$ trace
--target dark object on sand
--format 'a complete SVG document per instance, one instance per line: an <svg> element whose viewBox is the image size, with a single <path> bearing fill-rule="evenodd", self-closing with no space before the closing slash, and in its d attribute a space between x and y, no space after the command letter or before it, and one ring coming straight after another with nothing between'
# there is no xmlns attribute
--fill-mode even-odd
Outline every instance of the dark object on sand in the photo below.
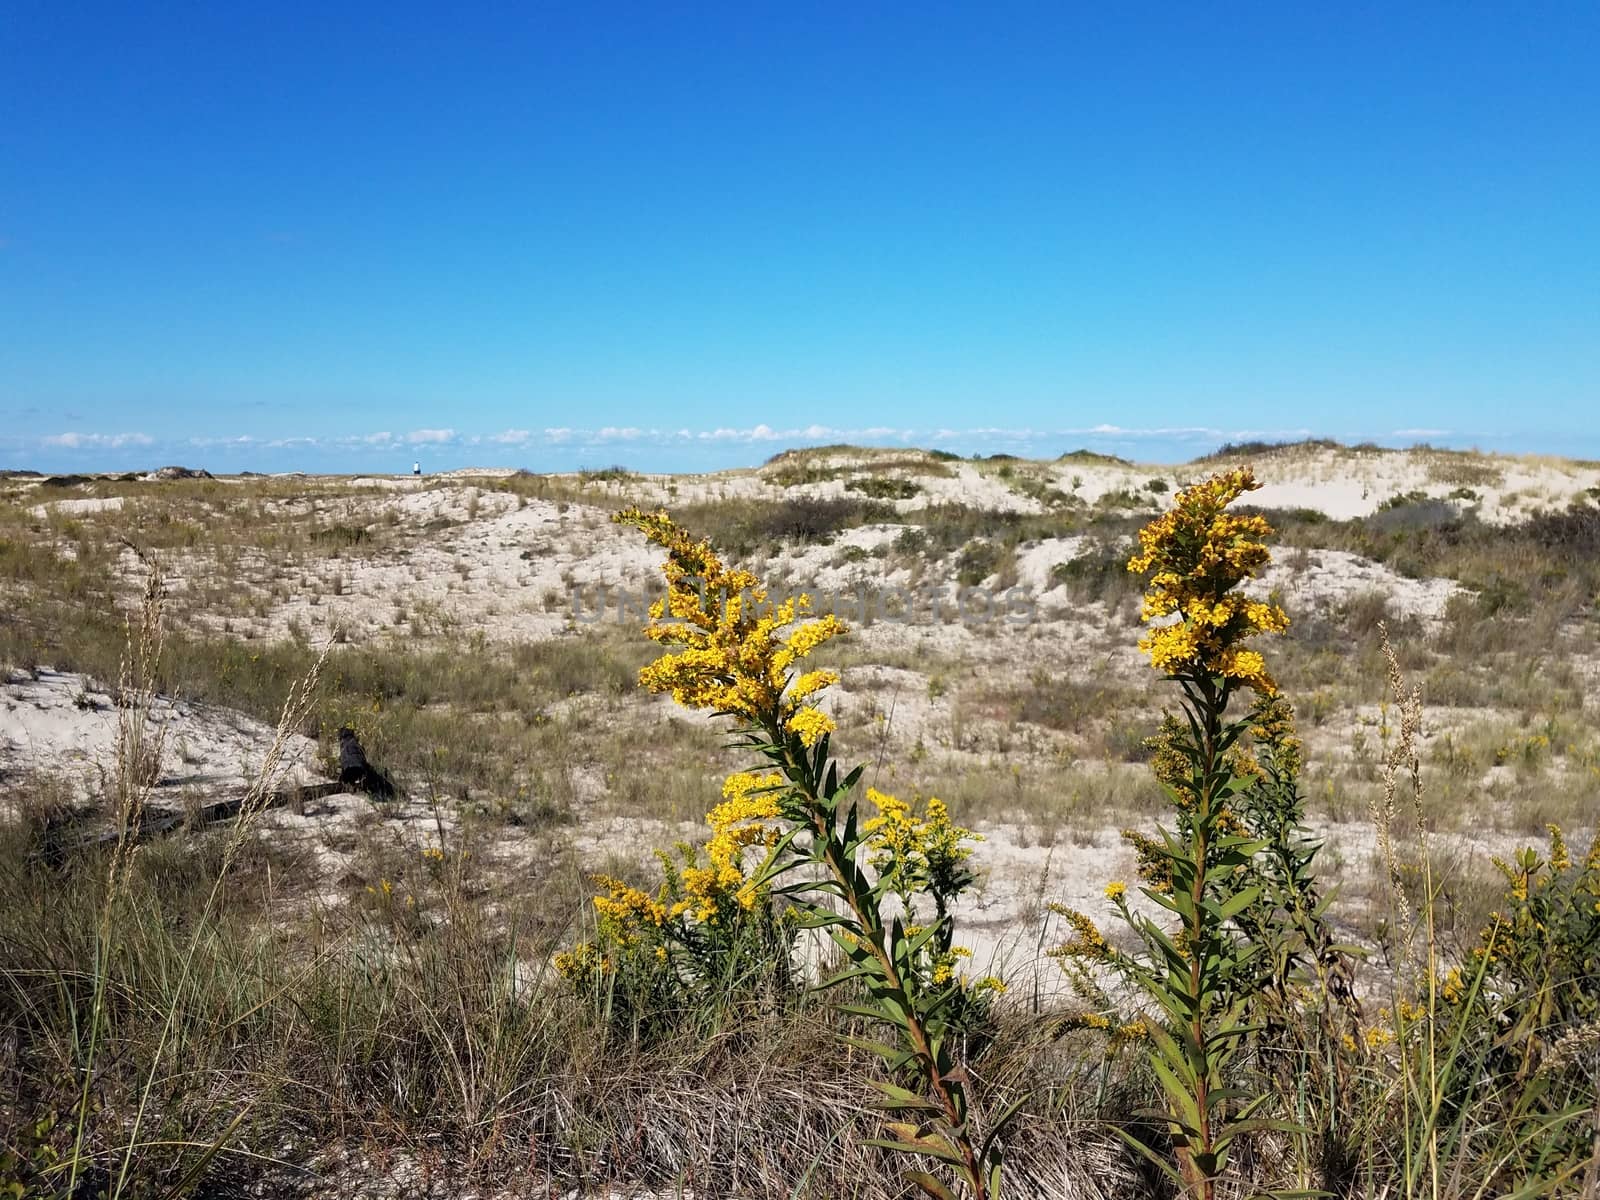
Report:
<svg viewBox="0 0 1600 1200"><path fill-rule="evenodd" d="M389 778L370 764L362 747L353 730L347 726L339 728L340 750L340 784L364 790L376 800L386 801L394 799L396 794L395 786Z"/></svg>

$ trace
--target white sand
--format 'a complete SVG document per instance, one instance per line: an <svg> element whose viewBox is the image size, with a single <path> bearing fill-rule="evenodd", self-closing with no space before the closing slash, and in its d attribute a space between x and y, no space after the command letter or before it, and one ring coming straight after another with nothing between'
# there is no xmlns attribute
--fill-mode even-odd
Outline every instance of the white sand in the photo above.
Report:
<svg viewBox="0 0 1600 1200"><path fill-rule="evenodd" d="M42 669L35 675L13 672L0 687L0 795L33 774L65 787L81 799L103 793L106 774L113 770L119 714L110 692L85 676ZM254 781L272 743L273 728L229 709L159 696L149 716L152 728L166 731L160 778L152 799L179 799L186 791L198 790L218 799ZM289 737L284 758L286 784L322 778L315 764L316 743L295 733Z"/></svg>

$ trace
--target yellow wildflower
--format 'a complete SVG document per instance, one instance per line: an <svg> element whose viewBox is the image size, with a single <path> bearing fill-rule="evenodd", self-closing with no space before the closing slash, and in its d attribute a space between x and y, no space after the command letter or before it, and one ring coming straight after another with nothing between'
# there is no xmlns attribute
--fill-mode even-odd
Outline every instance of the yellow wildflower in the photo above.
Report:
<svg viewBox="0 0 1600 1200"><path fill-rule="evenodd" d="M582 984L591 980L595 977L611 970L612 964L609 956L603 955L593 943L579 943L570 951L556 954L553 964L558 973L567 979Z"/></svg>
<svg viewBox="0 0 1600 1200"><path fill-rule="evenodd" d="M1447 1003L1456 1004L1461 1000L1464 992L1464 984L1460 967L1451 967L1440 982L1440 991Z"/></svg>
<svg viewBox="0 0 1600 1200"><path fill-rule="evenodd" d="M668 918L666 906L639 889L607 876L598 875L593 878L596 884L607 889L608 895L595 897L593 903L602 920L621 940L626 941L636 935L638 926L645 924L660 927Z"/></svg>
<svg viewBox="0 0 1600 1200"><path fill-rule="evenodd" d="M1108 883L1104 890L1106 898L1114 902L1122 899L1126 892L1126 885L1124 881L1115 880Z"/></svg>
<svg viewBox="0 0 1600 1200"><path fill-rule="evenodd" d="M1168 621L1150 630L1138 643L1156 669L1169 676L1223 676L1267 696L1277 691L1261 655L1238 644L1257 633L1283 633L1289 618L1279 606L1241 596L1232 590L1270 561L1266 546L1260 540L1272 531L1263 517L1229 515L1224 509L1241 495L1260 486L1247 467L1219 474L1178 494L1173 509L1140 530L1140 550L1128 562L1129 571L1150 573L1141 616L1147 622Z"/></svg>
<svg viewBox="0 0 1600 1200"><path fill-rule="evenodd" d="M832 720L815 707L816 696L839 679L834 671L818 670L793 678L790 670L826 641L846 631L835 615L806 620L811 598L803 595L770 605L766 590L751 572L726 566L705 541L696 541L663 511L649 513L634 507L614 515L613 520L636 527L668 553L663 568L669 590L666 598L652 606L647 635L662 645L677 648L640 670L640 683L653 692L669 692L680 705L728 714L775 737L791 732L809 747L834 728Z"/></svg>
<svg viewBox="0 0 1600 1200"><path fill-rule="evenodd" d="M862 831L868 835L869 863L877 870L895 872L906 885L927 884L936 893L948 896L958 893L969 879L962 864L973 854L972 843L983 840L981 835L951 822L946 804L938 798L928 798L922 817L917 816L908 802L869 786L866 797L880 813L863 824Z"/></svg>
<svg viewBox="0 0 1600 1200"><path fill-rule="evenodd" d="M1112 1032L1111 1041L1113 1048L1117 1048L1141 1041L1149 1037L1149 1028L1143 1019L1136 1019L1117 1026Z"/></svg>
<svg viewBox="0 0 1600 1200"><path fill-rule="evenodd" d="M1551 823L1546 825L1550 840L1550 867L1556 871L1566 871L1571 865L1570 855L1565 842L1563 832L1558 825Z"/></svg>
<svg viewBox="0 0 1600 1200"><path fill-rule="evenodd" d="M1058 904L1051 904L1051 911L1064 918L1072 931L1072 937L1047 953L1053 958L1087 958L1093 960L1109 960L1115 954L1091 918L1080 912Z"/></svg>
<svg viewBox="0 0 1600 1200"><path fill-rule="evenodd" d="M791 732L797 734L806 747L814 746L824 734L831 733L836 727L834 721L820 710L813 708L802 708L784 722L784 727Z"/></svg>

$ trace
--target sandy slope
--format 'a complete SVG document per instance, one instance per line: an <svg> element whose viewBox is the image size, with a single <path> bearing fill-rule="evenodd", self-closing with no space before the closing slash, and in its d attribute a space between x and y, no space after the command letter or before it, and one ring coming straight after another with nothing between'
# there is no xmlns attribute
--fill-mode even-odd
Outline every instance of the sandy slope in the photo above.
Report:
<svg viewBox="0 0 1600 1200"><path fill-rule="evenodd" d="M42 776L80 798L99 796L114 762L119 717L112 692L104 685L80 675L45 669L35 674L12 672L0 687L0 797L12 786L21 787L26 776ZM200 794L209 799L247 786L256 779L276 732L269 726L229 709L159 696L150 713L151 728L164 731L161 773L151 801L180 803L186 794ZM284 757L284 783L291 784L323 778L315 765L315 741L297 734L290 734Z"/></svg>

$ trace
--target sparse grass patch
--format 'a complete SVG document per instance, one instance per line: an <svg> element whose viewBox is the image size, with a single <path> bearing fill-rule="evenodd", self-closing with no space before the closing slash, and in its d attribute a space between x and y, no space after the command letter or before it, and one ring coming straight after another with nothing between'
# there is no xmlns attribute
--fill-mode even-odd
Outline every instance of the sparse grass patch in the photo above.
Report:
<svg viewBox="0 0 1600 1200"><path fill-rule="evenodd" d="M846 490L854 492L875 500L905 500L913 498L921 493L922 489L914 480L886 475L871 475L848 480L845 485Z"/></svg>
<svg viewBox="0 0 1600 1200"><path fill-rule="evenodd" d="M780 500L742 499L677 506L674 515L708 533L713 542L745 557L784 544L825 544L841 531L866 524L897 520L894 508L874 499L793 497Z"/></svg>

